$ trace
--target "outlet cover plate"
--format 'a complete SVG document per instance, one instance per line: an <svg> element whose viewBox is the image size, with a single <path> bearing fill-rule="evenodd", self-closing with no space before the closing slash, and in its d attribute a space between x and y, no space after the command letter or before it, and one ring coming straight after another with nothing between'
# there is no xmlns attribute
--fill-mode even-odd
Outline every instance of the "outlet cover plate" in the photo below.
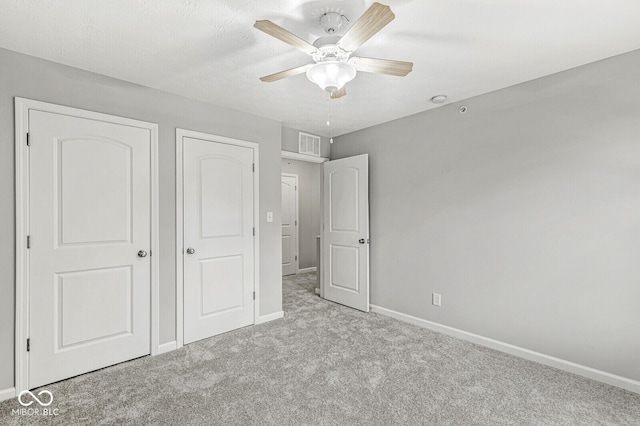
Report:
<svg viewBox="0 0 640 426"><path fill-rule="evenodd" d="M441 306L441 294L437 293L432 293L432 304L439 307Z"/></svg>

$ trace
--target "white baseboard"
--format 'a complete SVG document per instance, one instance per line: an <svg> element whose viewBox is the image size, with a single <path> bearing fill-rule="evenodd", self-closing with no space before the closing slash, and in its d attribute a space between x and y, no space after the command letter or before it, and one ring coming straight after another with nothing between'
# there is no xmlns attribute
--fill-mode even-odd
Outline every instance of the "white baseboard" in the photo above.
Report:
<svg viewBox="0 0 640 426"><path fill-rule="evenodd" d="M158 351L156 355L158 355L175 350L176 350L177 346L177 342L175 341L170 341L172 342L167 342L159 345L158 347Z"/></svg>
<svg viewBox="0 0 640 426"><path fill-rule="evenodd" d="M640 381L638 381L613 374L540 353L520 347L485 337L402 313L378 306L370 305L371 311L405 322L468 341L542 364L579 375L640 394Z"/></svg>
<svg viewBox="0 0 640 426"><path fill-rule="evenodd" d="M279 319L284 317L284 312L282 311L281 311L257 317L255 321L255 325L261 324L275 320Z"/></svg>
<svg viewBox="0 0 640 426"><path fill-rule="evenodd" d="M297 273L315 272L317 271L317 267L308 267L310 268L299 269Z"/></svg>
<svg viewBox="0 0 640 426"><path fill-rule="evenodd" d="M0 390L0 402L13 398L16 396L16 391L14 387L6 389Z"/></svg>

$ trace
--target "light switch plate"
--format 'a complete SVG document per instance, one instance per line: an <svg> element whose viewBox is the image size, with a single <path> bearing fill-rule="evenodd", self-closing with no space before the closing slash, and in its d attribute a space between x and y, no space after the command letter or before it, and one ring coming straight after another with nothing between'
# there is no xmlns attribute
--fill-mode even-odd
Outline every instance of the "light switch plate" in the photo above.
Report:
<svg viewBox="0 0 640 426"><path fill-rule="evenodd" d="M267 212L267 221L268 223L273 222L273 212Z"/></svg>

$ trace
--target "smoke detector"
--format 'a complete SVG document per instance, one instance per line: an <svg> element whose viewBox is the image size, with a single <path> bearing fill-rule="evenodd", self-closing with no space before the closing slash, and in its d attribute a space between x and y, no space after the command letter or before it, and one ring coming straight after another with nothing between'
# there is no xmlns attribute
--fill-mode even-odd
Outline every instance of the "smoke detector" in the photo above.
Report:
<svg viewBox="0 0 640 426"><path fill-rule="evenodd" d="M435 104L441 104L447 101L447 96L445 95L436 95L431 98L430 101Z"/></svg>

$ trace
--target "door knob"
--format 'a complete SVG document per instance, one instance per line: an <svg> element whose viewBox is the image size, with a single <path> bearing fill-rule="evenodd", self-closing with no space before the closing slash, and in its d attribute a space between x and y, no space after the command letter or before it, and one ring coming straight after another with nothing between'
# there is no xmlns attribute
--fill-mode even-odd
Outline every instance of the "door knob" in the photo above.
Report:
<svg viewBox="0 0 640 426"><path fill-rule="evenodd" d="M366 240L364 239L359 239L358 242L360 244L365 244Z"/></svg>
<svg viewBox="0 0 640 426"><path fill-rule="evenodd" d="M188 247L186 251L187 253L188 254L193 254L195 253L195 249L190 247L189 248Z"/></svg>
<svg viewBox="0 0 640 426"><path fill-rule="evenodd" d="M139 250L137 254L139 258L140 257L143 258L147 256L147 252L143 250Z"/></svg>

